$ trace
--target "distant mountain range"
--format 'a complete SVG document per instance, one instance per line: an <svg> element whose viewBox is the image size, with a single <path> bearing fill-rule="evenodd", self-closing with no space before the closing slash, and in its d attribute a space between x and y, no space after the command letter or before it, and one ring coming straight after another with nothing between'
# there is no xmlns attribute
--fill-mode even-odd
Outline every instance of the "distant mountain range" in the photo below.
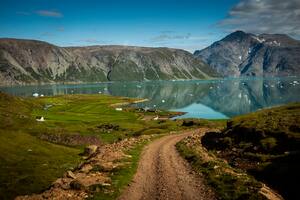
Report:
<svg viewBox="0 0 300 200"><path fill-rule="evenodd" d="M216 72L206 64L200 60L195 58L192 54L184 50L167 48L152 48L124 46L99 46L77 47L59 47L45 42L32 40L8 39L0 39L0 85L21 84L26 84L64 82L91 82L114 81L132 81L155 80L188 79L206 79L218 76Z"/></svg>
<svg viewBox="0 0 300 200"><path fill-rule="evenodd" d="M210 46L202 50L195 51L194 55L202 60L218 71L218 72L224 76L283 76L300 75L300 41L294 39L286 35L280 34L267 34L255 35L250 33L246 33L242 31L237 31L214 43Z"/></svg>
<svg viewBox="0 0 300 200"><path fill-rule="evenodd" d="M256 35L240 31L236 31L221 40L202 50L195 51L194 55L184 50L167 48L157 48L122 46L98 46L76 47L59 47L45 42L33 40L11 39L0 39L0 85L30 84L45 83L72 83L89 82L122 81L162 80L185 79L207 79L215 77L242 76L294 76L300 75L300 41L293 39L286 35L278 34L268 34Z"/></svg>

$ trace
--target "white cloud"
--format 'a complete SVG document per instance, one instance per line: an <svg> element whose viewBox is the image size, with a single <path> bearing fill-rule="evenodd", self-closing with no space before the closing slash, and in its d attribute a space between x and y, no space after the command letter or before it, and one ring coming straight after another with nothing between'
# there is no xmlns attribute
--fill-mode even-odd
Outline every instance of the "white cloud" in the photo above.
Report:
<svg viewBox="0 0 300 200"><path fill-rule="evenodd" d="M63 14L57 11L49 10L37 10L39 11L35 11L35 13L41 16L50 17L60 18L63 17Z"/></svg>
<svg viewBox="0 0 300 200"><path fill-rule="evenodd" d="M230 10L227 17L223 20L219 22L219 26L226 29L226 31L231 32L237 30L243 30L249 32L258 34L263 33L281 33L288 34L295 37L300 38L300 0L242 0Z"/></svg>
<svg viewBox="0 0 300 200"><path fill-rule="evenodd" d="M190 33L189 33L183 35L173 34L173 32L164 32L159 35L152 38L151 39L152 42L162 42L172 40L189 39L191 35Z"/></svg>
<svg viewBox="0 0 300 200"><path fill-rule="evenodd" d="M30 12L18 11L15 13L18 15L30 15L31 13Z"/></svg>
<svg viewBox="0 0 300 200"><path fill-rule="evenodd" d="M85 38L78 41L81 43L82 43L82 42L90 45L103 44L108 44L112 41L97 40L99 39L91 38Z"/></svg>
<svg viewBox="0 0 300 200"><path fill-rule="evenodd" d="M209 39L209 37L205 36L194 36L190 33L182 34L176 34L175 32L167 31L169 32L165 31L164 32L160 32L162 33L154 37L150 38L150 42L158 43L179 42L186 42L191 41L198 42L205 41Z"/></svg>

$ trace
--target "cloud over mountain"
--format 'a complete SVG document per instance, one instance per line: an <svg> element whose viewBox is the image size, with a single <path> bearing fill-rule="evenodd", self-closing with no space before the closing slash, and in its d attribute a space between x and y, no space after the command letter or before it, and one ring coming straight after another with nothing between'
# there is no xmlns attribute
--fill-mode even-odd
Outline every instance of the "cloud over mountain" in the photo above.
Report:
<svg viewBox="0 0 300 200"><path fill-rule="evenodd" d="M241 0L238 4L233 7L229 12L227 18L219 22L219 26L220 26L231 32L238 29L254 33L283 33L288 34L295 37L300 38L300 0L290 0L286 1L278 0Z"/></svg>

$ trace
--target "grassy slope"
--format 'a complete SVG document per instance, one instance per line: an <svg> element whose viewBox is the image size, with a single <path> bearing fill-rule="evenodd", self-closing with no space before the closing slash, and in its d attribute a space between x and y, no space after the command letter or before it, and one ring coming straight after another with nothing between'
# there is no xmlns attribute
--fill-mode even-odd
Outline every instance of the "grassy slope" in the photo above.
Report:
<svg viewBox="0 0 300 200"><path fill-rule="evenodd" d="M202 139L202 143L209 149L215 151L220 151L217 155L228 160L230 165L240 168L249 172L258 179L264 181L271 186L279 191L286 199L295 199L298 195L298 182L300 178L299 168L300 158L300 103L263 110L234 118L227 123L227 128L221 133L216 133L208 134Z"/></svg>
<svg viewBox="0 0 300 200"><path fill-rule="evenodd" d="M261 200L266 199L258 193L262 185L257 181L251 177L246 175L238 176L233 174L242 174L242 171L237 170L232 168L226 163L221 160L216 159L209 161L205 160L201 152L198 148L200 144L189 145L187 140L183 140L176 144L176 148L182 156L184 158L190 163L194 170L198 172L203 175L205 179L207 184L213 188L219 199L228 200L236 200L240 199L247 200Z"/></svg>
<svg viewBox="0 0 300 200"><path fill-rule="evenodd" d="M71 167L79 161L79 157L76 155L81 151L78 149L60 146L39 140L28 133L35 128L35 121L31 114L31 109L36 109L40 108L40 105L20 98L16 98L0 93L0 151L2 152L0 155L0 198L3 199L10 198L18 194L35 192L47 187L54 178L62 174L66 169Z"/></svg>
<svg viewBox="0 0 300 200"><path fill-rule="evenodd" d="M238 199L264 199L264 197L258 193L259 189L261 188L261 184L254 179L250 176L246 175L241 175L242 171L231 167L221 159L217 159L212 153L208 155L212 158L208 160L206 153L202 151L201 144L201 136L195 138L191 137L186 138L175 145L176 147L182 157L186 159L190 163L194 170L202 174L205 179L207 184L213 188L219 199L229 200ZM202 127L216 129L224 129L226 125L227 120L197 120L185 120L185 125L192 124L197 127ZM239 174L239 176L233 175L234 174Z"/></svg>
<svg viewBox="0 0 300 200"><path fill-rule="evenodd" d="M134 111L117 111L109 105L116 103L133 101L132 99L99 95L82 95L62 96L39 98L35 99L31 98L26 99L15 97L0 93L0 151L3 152L0 156L0 198L3 199L11 198L17 195L38 192L47 188L51 182L61 175L68 169L77 165L81 158L78 155L82 150L83 145L72 145L68 143L70 139L54 140L50 140L52 143L39 139L41 135L71 136L76 135L81 136L80 140L84 140L85 137L94 137L102 143L112 142L135 135L151 133L163 133L180 128L176 122L145 121L140 119L143 114L139 114ZM120 126L117 130L104 131L97 126L107 123ZM36 122L35 116L45 116L45 122ZM45 110L44 107L51 104L53 106Z"/></svg>

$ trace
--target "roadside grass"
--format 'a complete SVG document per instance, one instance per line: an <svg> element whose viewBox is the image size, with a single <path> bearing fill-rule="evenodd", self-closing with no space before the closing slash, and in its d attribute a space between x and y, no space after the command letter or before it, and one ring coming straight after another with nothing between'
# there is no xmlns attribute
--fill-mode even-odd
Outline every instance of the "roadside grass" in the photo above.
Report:
<svg viewBox="0 0 300 200"><path fill-rule="evenodd" d="M123 139L140 135L157 133L162 134L187 128L180 125L181 121L142 120L144 116L150 113L137 113L129 109L124 108L123 111L116 111L112 104L121 103L131 103L136 100L122 97L115 97L103 95L69 95L38 98L24 98L16 97L0 93L0 151L2 152L0 156L0 199L11 199L16 196L25 194L38 193L48 188L53 181L62 176L64 172L78 165L81 159L79 155L82 151L84 146L92 142L99 141L100 144L105 143L112 143ZM115 185L116 188L128 181L134 172L134 167L118 172L119 176L116 175L115 180L122 179L119 183ZM137 163L139 150L138 148L130 153L133 157L133 164ZM113 129L108 129L98 128L107 124L119 128ZM41 122L37 122L36 117L44 116L45 121ZM160 115L166 115L165 111L157 114Z"/></svg>
<svg viewBox="0 0 300 200"><path fill-rule="evenodd" d="M160 137L164 135L160 135L153 138L149 141L137 144L135 147L125 152L126 154L131 156L131 158L127 158L122 160L124 162L128 162L131 164L122 167L115 171L113 171L111 175L112 185L108 187L103 187L98 188L98 192L95 192L93 197L89 198L92 200L111 200L115 199L120 196L122 192L125 188L130 182L133 178L133 177L136 172L138 165L139 160L143 149L146 145L155 139L159 138Z"/></svg>
<svg viewBox="0 0 300 200"><path fill-rule="evenodd" d="M231 168L228 164L219 160L207 161L204 160L199 152L194 148L187 146L184 140L176 144L177 149L183 158L184 158L190 163L194 170L202 174L204 177L208 185L212 187L217 195L218 198L225 200L234 200L243 199L260 200L267 199L258 192L262 186L260 183L250 176L246 175L242 171ZM234 175L229 171L235 171L233 172L240 175Z"/></svg>

